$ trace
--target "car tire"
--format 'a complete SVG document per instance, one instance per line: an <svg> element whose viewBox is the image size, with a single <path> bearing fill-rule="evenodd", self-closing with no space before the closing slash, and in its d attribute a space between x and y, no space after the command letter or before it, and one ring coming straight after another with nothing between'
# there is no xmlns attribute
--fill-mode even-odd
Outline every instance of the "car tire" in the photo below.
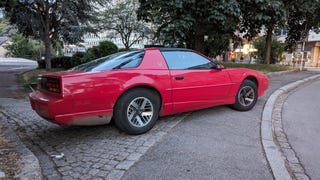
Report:
<svg viewBox="0 0 320 180"><path fill-rule="evenodd" d="M257 86L255 82L246 79L246 80L243 81L236 95L235 100L235 104L231 105L232 108L241 111L247 111L253 108L255 105L257 101L258 96L257 91Z"/></svg>
<svg viewBox="0 0 320 180"><path fill-rule="evenodd" d="M134 134L132 135L141 134L151 130L159 116L160 104L160 99L158 94L154 91L143 88L135 88L123 94L118 101L114 109L114 120L116 126L121 130L129 134Z"/></svg>

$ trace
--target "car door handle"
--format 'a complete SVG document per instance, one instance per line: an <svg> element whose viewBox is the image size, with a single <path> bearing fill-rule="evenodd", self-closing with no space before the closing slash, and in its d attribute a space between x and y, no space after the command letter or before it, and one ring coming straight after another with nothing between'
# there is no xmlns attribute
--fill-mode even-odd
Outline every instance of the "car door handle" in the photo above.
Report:
<svg viewBox="0 0 320 180"><path fill-rule="evenodd" d="M178 80L183 80L184 78L184 76L176 76L175 79Z"/></svg>

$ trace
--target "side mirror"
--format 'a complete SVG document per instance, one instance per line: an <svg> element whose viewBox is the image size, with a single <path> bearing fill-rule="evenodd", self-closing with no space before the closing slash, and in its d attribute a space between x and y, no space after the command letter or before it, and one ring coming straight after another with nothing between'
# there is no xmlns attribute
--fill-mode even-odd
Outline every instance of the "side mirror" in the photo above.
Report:
<svg viewBox="0 0 320 180"><path fill-rule="evenodd" d="M220 64L216 64L216 68L214 69L220 70L224 69L224 66Z"/></svg>

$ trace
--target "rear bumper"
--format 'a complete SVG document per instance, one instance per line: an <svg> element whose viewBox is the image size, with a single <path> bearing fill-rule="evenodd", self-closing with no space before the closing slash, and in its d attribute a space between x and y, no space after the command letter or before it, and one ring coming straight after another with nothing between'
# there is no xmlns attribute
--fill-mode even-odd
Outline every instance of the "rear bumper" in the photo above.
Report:
<svg viewBox="0 0 320 180"><path fill-rule="evenodd" d="M55 107L59 102L60 101L58 98L47 96L44 94L38 91L35 91L29 94L29 98L32 109L36 111L38 115L50 121L53 121L55 116L54 117L54 112L52 112L53 109L57 109Z"/></svg>
<svg viewBox="0 0 320 180"><path fill-rule="evenodd" d="M111 120L113 114L113 110L111 109L102 110L85 112L74 112L73 106L71 102L68 102L62 98L49 96L39 91L33 91L29 96L30 102L32 109L36 111L38 115L47 120L53 123L64 125L91 125L108 124Z"/></svg>

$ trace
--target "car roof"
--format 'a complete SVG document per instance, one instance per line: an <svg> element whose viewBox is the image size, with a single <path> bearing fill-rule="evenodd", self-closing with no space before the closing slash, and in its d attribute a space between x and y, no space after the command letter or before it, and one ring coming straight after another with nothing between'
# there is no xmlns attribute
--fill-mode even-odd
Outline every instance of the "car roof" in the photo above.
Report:
<svg viewBox="0 0 320 180"><path fill-rule="evenodd" d="M161 52L166 51L186 51L193 52L193 50L192 49L182 48L175 48L161 47L149 47L144 49L159 49Z"/></svg>

